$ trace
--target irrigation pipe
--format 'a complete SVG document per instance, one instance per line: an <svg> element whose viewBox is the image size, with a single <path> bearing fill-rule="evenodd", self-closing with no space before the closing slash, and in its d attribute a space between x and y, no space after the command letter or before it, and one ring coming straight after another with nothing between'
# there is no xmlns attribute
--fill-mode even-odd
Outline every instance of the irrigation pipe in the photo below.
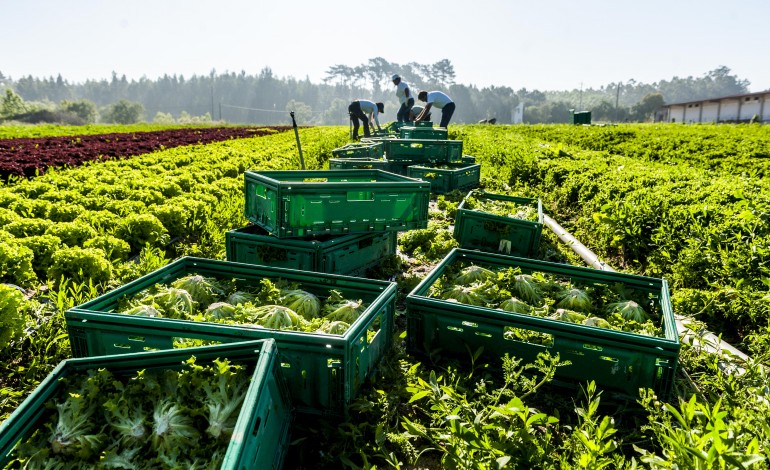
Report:
<svg viewBox="0 0 770 470"><path fill-rule="evenodd" d="M736 358L744 362L748 362L749 358L746 354L724 341L712 332L706 331L694 331L684 324L688 317L675 315L675 319L677 331L683 341L688 341L695 345L712 354L725 355ZM604 262L595 254L549 216L544 214L544 224L553 231L562 242L566 244L587 263L594 268L601 270L613 272L617 271ZM730 363L720 362L720 366L724 370L743 372L742 368Z"/></svg>

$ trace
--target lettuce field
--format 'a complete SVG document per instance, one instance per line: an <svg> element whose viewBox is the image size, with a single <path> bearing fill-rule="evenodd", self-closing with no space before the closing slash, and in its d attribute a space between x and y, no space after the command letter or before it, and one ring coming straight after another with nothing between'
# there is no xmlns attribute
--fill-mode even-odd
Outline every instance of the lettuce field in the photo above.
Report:
<svg viewBox="0 0 770 470"><path fill-rule="evenodd" d="M345 419L294 417L285 468L476 469L503 468L588 469L616 468L693 469L770 468L770 204L770 127L757 125L637 125L607 126L513 126L471 125L450 127L449 138L463 140L463 151L481 165L481 187L488 192L541 199L544 211L617 271L668 280L674 312L698 338L709 330L747 354L749 360L712 351L697 341L683 340L672 396L666 400L643 388L634 400L620 400L588 381L575 388L562 387L553 379L566 358L544 354L530 364L510 355L492 363L479 351L468 351L467 361L436 356L416 357L406 351L405 297L456 245L451 231L461 192L432 197L428 229L399 232L398 256L367 272L367 277L398 282L394 342L374 374L364 385ZM202 138L201 129L189 130L193 140L156 141L137 129L90 135L54 128L0 128L0 377L0 420L7 418L61 360L72 357L63 312L186 255L225 260L225 232L246 226L242 175L248 170L300 169L294 134L285 128L233 129L223 138ZM319 127L299 130L307 169L326 169L333 150L349 142L347 127ZM544 229L538 259L581 265L582 261L548 229ZM103 464L104 468L138 468Z"/></svg>

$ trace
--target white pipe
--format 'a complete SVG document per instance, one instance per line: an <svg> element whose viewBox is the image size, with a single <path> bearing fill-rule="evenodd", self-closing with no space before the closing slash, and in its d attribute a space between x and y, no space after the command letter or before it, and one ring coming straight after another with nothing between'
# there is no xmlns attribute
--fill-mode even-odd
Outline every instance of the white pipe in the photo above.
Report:
<svg viewBox="0 0 770 470"><path fill-rule="evenodd" d="M683 342L688 341L710 353L731 356L745 362L750 359L747 355L733 346L725 342L715 334L706 330L696 331L686 325L687 317L675 315L676 329ZM587 263L596 269L614 272L615 270L604 262L595 254L562 227L555 220L544 214L544 224L552 230L562 242L568 245ZM744 370L732 364L722 363L723 368L742 372Z"/></svg>

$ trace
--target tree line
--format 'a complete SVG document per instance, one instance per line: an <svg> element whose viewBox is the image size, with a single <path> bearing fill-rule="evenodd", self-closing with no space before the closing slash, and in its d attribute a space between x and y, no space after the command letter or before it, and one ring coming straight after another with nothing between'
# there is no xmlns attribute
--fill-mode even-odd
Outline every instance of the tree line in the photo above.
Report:
<svg viewBox="0 0 770 470"><path fill-rule="evenodd" d="M464 123L473 123L494 118L499 123L512 123L514 109L520 104L524 105L523 121L531 123L570 123L572 110L591 111L594 121L649 121L661 104L746 93L750 83L733 75L728 67L721 66L699 77L674 78L647 84L631 80L621 83L610 83L597 89L576 89L565 91L516 90L508 86L479 87L457 83L453 65L447 58L432 64L407 63L400 64L377 57L355 66L336 64L329 67L321 83L312 83L309 78L277 77L268 66L255 75L231 72L218 73L214 69L207 75L165 75L156 79L130 80L113 72L112 78L72 83L60 76L43 78L28 76L16 79L0 74L0 119L33 122L64 122L72 124L100 122L181 122L220 121L234 123L289 124L288 111L294 111L300 125L326 125L347 124L347 106L354 99L362 98L385 102L385 121L394 119L398 104L390 77L394 72L402 75L415 93L419 89L440 89L446 91L458 105L453 121Z"/></svg>

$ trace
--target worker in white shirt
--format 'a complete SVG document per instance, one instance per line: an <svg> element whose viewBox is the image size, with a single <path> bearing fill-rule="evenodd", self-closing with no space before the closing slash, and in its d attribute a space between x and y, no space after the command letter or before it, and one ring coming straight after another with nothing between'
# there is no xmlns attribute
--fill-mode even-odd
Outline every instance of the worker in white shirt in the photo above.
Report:
<svg viewBox="0 0 770 470"><path fill-rule="evenodd" d="M414 105L409 112L409 120L410 122L415 121L416 117L419 116L422 111L423 111L424 107L420 105ZM431 114L427 113L423 118L424 121L430 121L431 119Z"/></svg>
<svg viewBox="0 0 770 470"><path fill-rule="evenodd" d="M370 137L370 124L375 125L379 131L381 129L378 118L378 113L384 113L384 104L380 102L376 103L366 100L355 100L348 107L349 114L354 127L353 132L353 139L358 139L359 120L363 121L364 131L364 137Z"/></svg>
<svg viewBox="0 0 770 470"><path fill-rule="evenodd" d="M400 107L397 113L397 122L406 122L410 121L409 116L410 118L409 112L414 105L414 99L411 95L408 85L397 73L392 76L392 80L396 88L396 95L400 103Z"/></svg>
<svg viewBox="0 0 770 470"><path fill-rule="evenodd" d="M430 111L433 106L442 110L442 115L439 127L446 128L455 110L455 104L448 95L439 91L433 91L429 92L422 90L418 93L418 100L426 102L426 105L422 112L415 118L415 122L426 120L426 115L429 115Z"/></svg>

